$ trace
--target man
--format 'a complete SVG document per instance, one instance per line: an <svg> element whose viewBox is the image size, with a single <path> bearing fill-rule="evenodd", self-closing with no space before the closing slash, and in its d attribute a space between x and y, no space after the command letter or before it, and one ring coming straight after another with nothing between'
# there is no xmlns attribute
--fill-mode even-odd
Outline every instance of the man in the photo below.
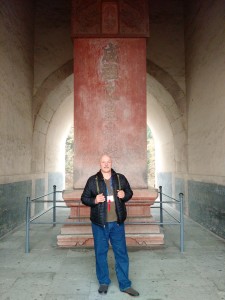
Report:
<svg viewBox="0 0 225 300"><path fill-rule="evenodd" d="M112 168L112 162L111 157L107 155L103 155L100 160L100 170L97 174L90 177L87 182L81 197L82 203L91 207L90 220L91 218L96 261L96 274L100 285L98 291L100 294L107 293L110 282L107 258L110 240L115 258L115 268L120 290L132 296L139 296L139 293L131 287L131 282L129 279L129 259L126 244L124 222L127 215L125 203L132 198L133 193L125 176L115 172Z"/></svg>

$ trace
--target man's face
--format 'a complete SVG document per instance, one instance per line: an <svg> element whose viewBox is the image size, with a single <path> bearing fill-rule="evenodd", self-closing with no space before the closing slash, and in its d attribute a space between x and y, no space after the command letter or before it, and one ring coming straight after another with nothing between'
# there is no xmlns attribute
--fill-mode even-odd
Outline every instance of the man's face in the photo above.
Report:
<svg viewBox="0 0 225 300"><path fill-rule="evenodd" d="M112 162L110 157L106 155L105 155L101 157L100 162L100 166L102 173L110 173L111 171L112 166Z"/></svg>

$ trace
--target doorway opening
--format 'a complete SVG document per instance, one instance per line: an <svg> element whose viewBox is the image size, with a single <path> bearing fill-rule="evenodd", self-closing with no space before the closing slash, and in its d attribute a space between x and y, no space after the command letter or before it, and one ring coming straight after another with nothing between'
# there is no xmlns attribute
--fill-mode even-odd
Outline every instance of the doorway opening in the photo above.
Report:
<svg viewBox="0 0 225 300"><path fill-rule="evenodd" d="M148 186L151 187L155 187L155 144L151 130L149 126L147 124L147 172Z"/></svg>
<svg viewBox="0 0 225 300"><path fill-rule="evenodd" d="M71 127L71 128L68 135L66 139L65 146L65 189L72 189L73 187L73 170L74 152L74 127Z"/></svg>

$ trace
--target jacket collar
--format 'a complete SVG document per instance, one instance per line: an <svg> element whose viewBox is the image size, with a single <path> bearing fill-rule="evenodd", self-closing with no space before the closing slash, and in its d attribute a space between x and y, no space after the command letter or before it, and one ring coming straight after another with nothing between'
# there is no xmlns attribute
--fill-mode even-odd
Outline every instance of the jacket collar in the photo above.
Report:
<svg viewBox="0 0 225 300"><path fill-rule="evenodd" d="M96 174L100 180L104 180L103 174L102 173L100 169L98 173L97 171L97 174ZM111 169L111 177L114 177L116 174L117 173L113 170L115 169Z"/></svg>

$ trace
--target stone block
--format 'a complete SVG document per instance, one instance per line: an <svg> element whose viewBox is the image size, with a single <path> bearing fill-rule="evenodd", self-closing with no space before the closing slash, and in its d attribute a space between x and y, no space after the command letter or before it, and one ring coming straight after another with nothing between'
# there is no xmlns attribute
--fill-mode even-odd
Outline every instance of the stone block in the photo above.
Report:
<svg viewBox="0 0 225 300"><path fill-rule="evenodd" d="M163 245L164 243L164 234L160 234L156 233L158 234L127 234L126 237L127 246L130 247L146 247L150 246ZM57 238L57 245L60 247L68 248L77 247L93 247L94 245L93 236L91 235L81 235L77 236L73 235L64 235L60 236L60 234Z"/></svg>
<svg viewBox="0 0 225 300"><path fill-rule="evenodd" d="M164 236L160 231L160 226L153 224L154 220L151 216L150 211L150 207L158 196L158 189L134 189L134 193L132 199L126 203L128 212L128 217L125 223L127 246L144 247L158 245L164 245ZM61 229L61 233L57 238L57 243L59 247L93 247L93 239L91 225L89 218L90 208L83 205L80 200L82 191L81 188L69 191L63 191L63 197L68 207L71 207L71 213L69 218L67 219L68 225L64 225ZM79 224L69 224L76 221Z"/></svg>

